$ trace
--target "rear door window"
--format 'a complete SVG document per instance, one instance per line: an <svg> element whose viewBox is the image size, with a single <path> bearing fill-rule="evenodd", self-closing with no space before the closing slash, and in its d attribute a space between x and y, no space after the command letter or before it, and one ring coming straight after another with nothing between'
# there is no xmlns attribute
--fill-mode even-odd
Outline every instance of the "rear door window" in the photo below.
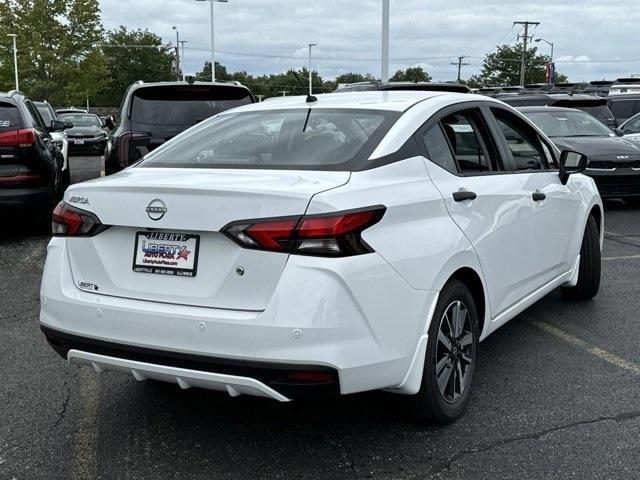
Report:
<svg viewBox="0 0 640 480"><path fill-rule="evenodd" d="M479 112L472 109L451 114L442 119L441 124L457 163L460 173L467 174L475 174L499 170L495 150Z"/></svg>
<svg viewBox="0 0 640 480"><path fill-rule="evenodd" d="M41 132L46 132L46 126L44 121L36 108L31 101L25 101L25 105L30 114L33 123L33 127L37 130Z"/></svg>
<svg viewBox="0 0 640 480"><path fill-rule="evenodd" d="M637 106L635 100L631 99L625 99L623 100L612 100L610 105L610 109L616 118L620 119L620 118L624 119L629 118L635 114L639 110L636 110Z"/></svg>
<svg viewBox="0 0 640 480"><path fill-rule="evenodd" d="M16 106L12 104L8 103L0 103L0 131L4 131L18 128L22 126L22 121L21 117L20 112Z"/></svg>
<svg viewBox="0 0 640 480"><path fill-rule="evenodd" d="M151 125L170 125L191 126L223 111L253 102L249 91L243 88L227 86L187 85L179 85L177 86L140 88L133 93L131 112L131 118L133 122Z"/></svg>
<svg viewBox="0 0 640 480"><path fill-rule="evenodd" d="M454 174L458 172L455 160L447 139L440 124L437 124L429 129L423 136L423 140L427 149L429 159L446 170Z"/></svg>

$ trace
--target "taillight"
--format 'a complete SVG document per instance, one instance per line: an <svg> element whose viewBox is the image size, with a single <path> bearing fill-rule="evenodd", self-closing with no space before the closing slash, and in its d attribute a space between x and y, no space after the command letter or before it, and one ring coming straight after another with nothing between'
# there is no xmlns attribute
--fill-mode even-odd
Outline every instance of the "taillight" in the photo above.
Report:
<svg viewBox="0 0 640 480"><path fill-rule="evenodd" d="M303 255L338 257L369 253L374 250L360 237L363 231L380 221L386 209L383 205L361 209L324 214L233 222L222 229L223 233L244 248L264 250Z"/></svg>
<svg viewBox="0 0 640 480"><path fill-rule="evenodd" d="M54 209L52 219L52 232L54 236L93 236L107 229L108 226L103 225L95 214L69 205L62 200Z"/></svg>
<svg viewBox="0 0 640 480"><path fill-rule="evenodd" d="M36 140L36 134L34 129L28 128L30 129L20 129L12 130L0 133L0 146L28 147L34 145Z"/></svg>
<svg viewBox="0 0 640 480"><path fill-rule="evenodd" d="M30 171L25 171L13 176L0 176L0 187L19 188L33 186L37 186L46 184L47 179L39 173Z"/></svg>
<svg viewBox="0 0 640 480"><path fill-rule="evenodd" d="M137 150L137 147L144 147L149 145L151 137L147 133L130 131L120 135L117 140L117 153L119 165L124 168L138 161L144 155Z"/></svg>

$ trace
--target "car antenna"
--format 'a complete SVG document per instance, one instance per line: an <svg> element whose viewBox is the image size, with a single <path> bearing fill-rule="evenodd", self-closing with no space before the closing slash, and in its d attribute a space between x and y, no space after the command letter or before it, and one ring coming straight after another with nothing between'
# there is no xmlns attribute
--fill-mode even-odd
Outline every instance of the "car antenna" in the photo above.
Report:
<svg viewBox="0 0 640 480"><path fill-rule="evenodd" d="M306 102L309 103L313 103L318 101L317 97L313 96L312 93L311 88L309 88L309 91L307 95ZM303 89L304 90L305 89L305 85L304 84L301 80L298 74L294 69L292 72L298 82Z"/></svg>

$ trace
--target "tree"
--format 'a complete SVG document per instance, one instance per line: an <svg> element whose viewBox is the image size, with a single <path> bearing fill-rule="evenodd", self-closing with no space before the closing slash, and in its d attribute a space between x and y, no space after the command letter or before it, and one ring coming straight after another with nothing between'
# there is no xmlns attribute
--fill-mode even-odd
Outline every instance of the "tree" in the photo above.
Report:
<svg viewBox="0 0 640 480"><path fill-rule="evenodd" d="M136 81L141 80L147 82L175 80L174 66L175 54L170 45L164 44L159 36L147 30L129 30L122 26L118 28L107 32L103 46L104 60L109 76L109 81L104 83L97 102L106 106L115 106L119 104L127 87Z"/></svg>
<svg viewBox="0 0 640 480"><path fill-rule="evenodd" d="M356 83L361 82L374 81L375 79L373 75L369 73L365 74L351 72L337 76L335 79L336 84Z"/></svg>
<svg viewBox="0 0 640 480"><path fill-rule="evenodd" d="M202 70L196 73L195 78L198 81L211 81L211 61L205 62ZM215 64L215 76L216 80L231 80L229 75L225 66L216 61Z"/></svg>
<svg viewBox="0 0 640 480"><path fill-rule="evenodd" d="M523 44L520 43L514 46L506 45L498 46L495 52L486 55L480 75L471 78L470 83L474 84L502 86L519 85L520 79L521 60L523 51ZM537 54L537 48L533 47L528 47L526 57L526 68L525 83L545 83L545 65L549 62L549 57ZM556 72L556 82L566 81L567 77Z"/></svg>
<svg viewBox="0 0 640 480"><path fill-rule="evenodd" d="M0 3L0 38L6 39L7 33L16 33L19 52L18 62L21 88L27 95L36 99L47 99L55 104L83 103L86 97L94 97L107 73L99 51L103 31L101 24L98 0L5 0ZM13 87L12 45L3 41L0 47L0 91Z"/></svg>
<svg viewBox="0 0 640 480"><path fill-rule="evenodd" d="M430 82L432 78L420 65L415 67L411 67L404 70L398 70L390 79L390 81L401 82L401 81L418 82Z"/></svg>

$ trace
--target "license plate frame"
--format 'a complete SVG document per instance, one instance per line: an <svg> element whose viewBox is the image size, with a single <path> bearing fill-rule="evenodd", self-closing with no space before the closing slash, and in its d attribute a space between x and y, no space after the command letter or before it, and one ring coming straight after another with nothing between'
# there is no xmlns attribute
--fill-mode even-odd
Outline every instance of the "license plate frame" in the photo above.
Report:
<svg viewBox="0 0 640 480"><path fill-rule="evenodd" d="M83 139L74 139L74 144L77 145L83 145L85 144L85 140Z"/></svg>
<svg viewBox="0 0 640 480"><path fill-rule="evenodd" d="M135 235L132 269L135 273L142 273L193 278L197 277L199 251L200 247L200 235L178 232L137 231Z"/></svg>

